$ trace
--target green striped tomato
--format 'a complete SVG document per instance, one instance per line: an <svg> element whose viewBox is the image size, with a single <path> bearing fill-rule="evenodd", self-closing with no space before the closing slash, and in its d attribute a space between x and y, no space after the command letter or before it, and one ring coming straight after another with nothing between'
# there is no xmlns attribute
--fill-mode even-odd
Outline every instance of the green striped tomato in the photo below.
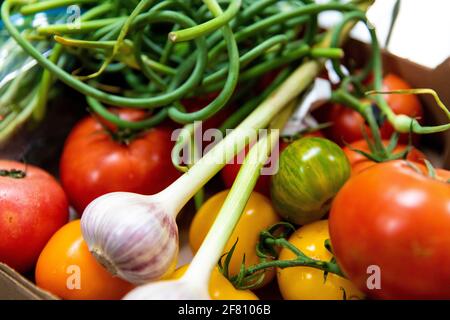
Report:
<svg viewBox="0 0 450 320"><path fill-rule="evenodd" d="M281 154L278 172L272 177L271 195L274 206L278 213L287 220L295 224L304 225L319 220L329 211L332 200L339 190L350 177L351 169L348 159L340 147L327 139L313 137L300 139L287 147Z"/></svg>

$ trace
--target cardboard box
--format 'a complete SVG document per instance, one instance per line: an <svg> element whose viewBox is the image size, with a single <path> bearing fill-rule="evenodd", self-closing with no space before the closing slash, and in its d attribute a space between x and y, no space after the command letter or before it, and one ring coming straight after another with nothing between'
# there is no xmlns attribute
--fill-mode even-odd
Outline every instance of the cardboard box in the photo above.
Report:
<svg viewBox="0 0 450 320"><path fill-rule="evenodd" d="M20 142L27 143L32 138L44 144L51 142L51 155L39 153L34 157L32 162L48 170L56 175L58 156L68 131L72 126L83 114L84 109L80 104L68 105L66 101L77 101L76 97L66 98L63 103L55 102L45 122L38 128L32 132L24 130L14 140L14 144L10 144L0 148L0 158L19 159L28 147L24 145L20 146ZM450 58L435 69L430 69L412 62L395 56L389 53L383 53L385 71L393 72L405 79L414 87L419 88L427 87L436 90L445 104L450 107L450 91L448 87L450 83ZM38 288L31 282L4 264L0 264L0 299L45 300L53 300L58 298ZM450 169L450 131L443 134L437 134L425 137L422 144L427 147L427 151L435 164ZM420 96L426 111L426 123L431 124L442 124L448 122L444 114L437 106L433 98L426 96ZM351 39L346 46L347 58L360 64L364 62L370 52L370 47L360 42Z"/></svg>
<svg viewBox="0 0 450 320"><path fill-rule="evenodd" d="M47 292L39 288L30 281L6 265L0 262L0 300L54 300L58 298Z"/></svg>

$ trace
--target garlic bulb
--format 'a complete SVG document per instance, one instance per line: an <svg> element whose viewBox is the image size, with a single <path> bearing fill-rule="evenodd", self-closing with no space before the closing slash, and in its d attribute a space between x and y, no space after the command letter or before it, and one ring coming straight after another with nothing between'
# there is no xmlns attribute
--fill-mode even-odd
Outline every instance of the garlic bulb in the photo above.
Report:
<svg viewBox="0 0 450 320"><path fill-rule="evenodd" d="M175 219L160 202L157 197L145 196L132 193L118 192L105 195L94 200L86 209L81 219L82 233L90 251L103 266L113 274L134 284L140 284L161 278L171 267L176 259L178 251L178 229Z"/></svg>
<svg viewBox="0 0 450 320"><path fill-rule="evenodd" d="M208 286L196 284L184 277L178 280L160 281L141 286L129 292L123 299L126 300L211 300L208 290Z"/></svg>

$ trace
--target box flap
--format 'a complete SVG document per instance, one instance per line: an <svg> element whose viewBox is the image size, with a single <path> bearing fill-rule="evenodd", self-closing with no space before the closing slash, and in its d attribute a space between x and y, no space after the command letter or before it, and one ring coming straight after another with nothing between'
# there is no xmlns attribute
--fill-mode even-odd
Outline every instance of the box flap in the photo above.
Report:
<svg viewBox="0 0 450 320"><path fill-rule="evenodd" d="M2 263L0 263L0 300L58 300L58 298L47 292L37 287L32 283L14 270Z"/></svg>

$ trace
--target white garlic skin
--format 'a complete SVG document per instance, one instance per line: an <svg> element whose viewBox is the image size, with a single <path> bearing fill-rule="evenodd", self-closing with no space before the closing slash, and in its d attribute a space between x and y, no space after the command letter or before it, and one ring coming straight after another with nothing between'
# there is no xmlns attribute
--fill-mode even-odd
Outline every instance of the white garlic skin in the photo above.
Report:
<svg viewBox="0 0 450 320"><path fill-rule="evenodd" d="M207 286L203 286L191 282L181 278L182 279L155 282L138 287L129 292L122 300L211 300Z"/></svg>
<svg viewBox="0 0 450 320"><path fill-rule="evenodd" d="M168 213L157 197L150 197L132 193L116 192L102 196L91 202L84 212L81 219L82 233L90 251L102 265L112 273L129 282L139 285L160 279L173 265L178 253L178 229L174 216Z"/></svg>

